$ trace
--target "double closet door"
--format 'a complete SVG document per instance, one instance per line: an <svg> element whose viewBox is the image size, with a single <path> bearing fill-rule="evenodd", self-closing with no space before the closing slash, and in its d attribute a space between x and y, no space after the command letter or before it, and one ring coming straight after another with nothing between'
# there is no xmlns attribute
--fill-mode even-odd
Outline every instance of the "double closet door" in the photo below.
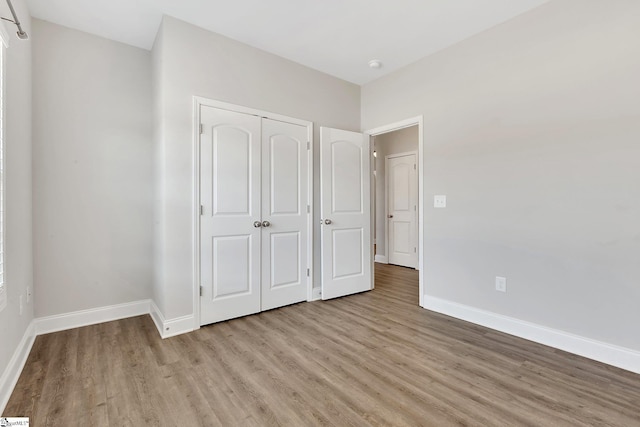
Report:
<svg viewBox="0 0 640 427"><path fill-rule="evenodd" d="M204 325L307 300L308 264L308 176L309 160L307 128L304 126L202 105L200 113L201 120L200 151L200 279L201 283L200 324Z"/></svg>

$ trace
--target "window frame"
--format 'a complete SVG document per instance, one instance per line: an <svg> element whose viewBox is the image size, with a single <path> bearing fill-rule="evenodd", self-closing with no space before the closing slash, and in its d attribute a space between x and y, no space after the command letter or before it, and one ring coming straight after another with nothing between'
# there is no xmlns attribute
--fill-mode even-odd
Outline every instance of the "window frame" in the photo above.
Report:
<svg viewBox="0 0 640 427"><path fill-rule="evenodd" d="M6 71L7 49L9 46L9 36L3 23L0 21L0 293L4 293L4 298L0 298L0 311L6 303L6 254L5 250L6 246L6 171L5 167L6 151Z"/></svg>

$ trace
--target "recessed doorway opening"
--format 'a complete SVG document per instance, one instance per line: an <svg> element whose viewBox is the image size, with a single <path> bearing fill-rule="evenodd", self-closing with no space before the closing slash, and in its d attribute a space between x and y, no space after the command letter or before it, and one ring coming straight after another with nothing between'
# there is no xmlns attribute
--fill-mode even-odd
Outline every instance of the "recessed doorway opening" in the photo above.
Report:
<svg viewBox="0 0 640 427"><path fill-rule="evenodd" d="M372 195L371 199L372 233L374 244L373 259L374 263L395 265L418 270L419 280L419 303L422 307L424 293L422 267L423 261L423 223L424 225L423 171L422 116L378 128L365 132L371 136L372 174Z"/></svg>

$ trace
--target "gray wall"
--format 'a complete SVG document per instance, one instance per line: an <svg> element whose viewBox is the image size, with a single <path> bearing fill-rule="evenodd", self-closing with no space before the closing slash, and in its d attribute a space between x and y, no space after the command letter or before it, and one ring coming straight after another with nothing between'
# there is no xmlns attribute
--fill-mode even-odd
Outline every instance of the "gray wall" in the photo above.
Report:
<svg viewBox="0 0 640 427"><path fill-rule="evenodd" d="M151 298L152 270L152 194L153 188L151 130L151 57L150 52L39 20L33 19L33 88L34 106L33 119L34 141L33 156L36 316L45 316Z"/></svg>
<svg viewBox="0 0 640 427"><path fill-rule="evenodd" d="M159 308L167 319L192 314L193 288L193 173L193 130L192 97L196 95L315 122L316 140L316 159L315 172L317 181L319 156L317 151L318 131L320 125L356 131L360 129L360 87L335 78L274 55L207 31L170 17L165 17L162 24L161 41L156 43L153 54L162 70L157 78L161 85L154 90L163 104L155 111L160 111L160 129L156 137L156 149L161 153L157 170L159 176L161 205L157 211L159 226L157 232L158 252L156 262L163 266L154 288L154 299L161 302ZM315 196L315 218L318 219L319 199ZM316 239L316 266L319 258L319 239ZM316 270L315 284L319 286L319 270Z"/></svg>
<svg viewBox="0 0 640 427"><path fill-rule="evenodd" d="M387 223L386 214L386 205L385 182L386 177L385 162L385 156L415 151L417 156L419 140L418 126L412 126L407 128L380 135L374 138L374 144L377 156L375 161L376 167L376 187L375 192L376 196L375 205L376 243L376 255L387 256L385 237Z"/></svg>
<svg viewBox="0 0 640 427"><path fill-rule="evenodd" d="M17 40L15 27L11 24L4 23L10 38L10 45L6 52L5 85L5 160L5 233L5 281L8 298L8 305L0 314L0 375L5 371L11 358L33 317L33 300L26 304L26 291L29 286L33 289L32 260L32 200L31 155L32 151L31 134L31 41ZM31 22L26 4L23 0L13 1L16 11L26 31L31 33ZM19 315L19 298L21 294L24 301L23 315ZM0 7L1 16L10 16L3 3Z"/></svg>
<svg viewBox="0 0 640 427"><path fill-rule="evenodd" d="M554 1L369 84L362 88L362 124L365 129L424 114L425 168L424 195L429 203L425 215L425 298L437 297L640 351L638 302L640 298L640 220L640 83L640 2L630 0L602 1ZM432 209L433 194L447 194L447 209ZM493 290L496 275L507 277L508 293Z"/></svg>

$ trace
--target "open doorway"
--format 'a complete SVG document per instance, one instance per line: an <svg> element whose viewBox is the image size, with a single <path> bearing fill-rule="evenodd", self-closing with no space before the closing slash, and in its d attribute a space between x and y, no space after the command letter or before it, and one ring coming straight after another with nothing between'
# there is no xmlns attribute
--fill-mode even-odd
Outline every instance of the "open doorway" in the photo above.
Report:
<svg viewBox="0 0 640 427"><path fill-rule="evenodd" d="M396 265L418 269L418 169L418 125L394 131L374 137L374 173L375 199L374 222L375 262Z"/></svg>
<svg viewBox="0 0 640 427"><path fill-rule="evenodd" d="M392 275L395 266L418 270L419 291L419 305L423 304L422 244L423 238L423 171L422 116L371 130L365 133L371 135L372 167L372 214L374 249L373 260L376 266L388 265L384 272ZM385 280L389 280L388 274Z"/></svg>

